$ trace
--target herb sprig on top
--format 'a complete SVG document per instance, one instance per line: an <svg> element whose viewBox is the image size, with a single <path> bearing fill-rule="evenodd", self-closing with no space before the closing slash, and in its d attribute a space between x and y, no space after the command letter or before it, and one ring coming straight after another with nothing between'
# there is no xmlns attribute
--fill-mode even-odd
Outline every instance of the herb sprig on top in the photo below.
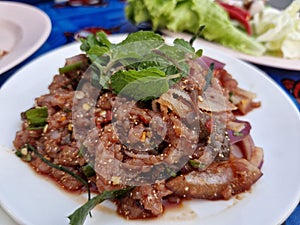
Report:
<svg viewBox="0 0 300 225"><path fill-rule="evenodd" d="M110 42L104 32L100 32L95 35L88 36L86 39L82 39L81 50L83 50L91 61L91 66L93 73L93 82L101 86L102 88L111 90L117 94L121 94L136 100L147 100L156 98L168 91L171 86L182 78L188 76L190 70L186 59L200 57L203 50L196 51L189 42L182 39L175 39L172 45L166 44L164 38L160 35L150 31L140 31L128 35L126 39L119 43L115 44Z"/></svg>

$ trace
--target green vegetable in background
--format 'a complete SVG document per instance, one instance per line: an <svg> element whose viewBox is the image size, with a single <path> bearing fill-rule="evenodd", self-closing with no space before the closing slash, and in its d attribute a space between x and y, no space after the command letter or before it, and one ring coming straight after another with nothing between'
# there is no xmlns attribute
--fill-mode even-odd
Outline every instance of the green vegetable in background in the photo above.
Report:
<svg viewBox="0 0 300 225"><path fill-rule="evenodd" d="M261 43L265 45L269 54L286 58L291 59L300 59L300 19L299 15L300 7L300 0L295 0L284 10L280 10L270 7L266 7L261 12L254 15L252 22L255 33L257 37L256 40Z"/></svg>
<svg viewBox="0 0 300 225"><path fill-rule="evenodd" d="M226 11L213 1L209 0L128 0L128 5L126 9L126 14L127 18L136 24L147 21L151 21L154 30L161 29L168 29L177 32L184 32L196 33L200 26L205 26L202 32L202 36L207 40L217 42L223 45L242 52L253 55L262 55L265 51L264 46L257 42L245 33L239 30L232 24Z"/></svg>

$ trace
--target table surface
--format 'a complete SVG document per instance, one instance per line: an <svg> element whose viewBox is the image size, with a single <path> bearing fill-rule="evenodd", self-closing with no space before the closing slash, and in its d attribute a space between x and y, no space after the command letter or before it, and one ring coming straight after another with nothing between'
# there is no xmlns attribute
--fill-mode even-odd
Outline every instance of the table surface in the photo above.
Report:
<svg viewBox="0 0 300 225"><path fill-rule="evenodd" d="M72 7L65 5L55 4L46 0L22 0L24 2L28 1L48 14L52 23L52 30L48 39L33 55L18 65L1 75L0 76L0 88L5 82L10 77L19 69L35 58L49 51L74 41L73 35L80 30L89 27L94 27L101 28L111 33L129 33L137 30L137 28L128 22L125 17L124 12L125 1L111 0L113 1L100 1L103 3L95 7L96 6L90 6ZM296 71L272 68L267 66L253 65L264 71L277 82L280 87L287 93L300 111L300 71ZM300 225L300 206L298 206L284 224L287 225ZM0 207L0 225L17 225ZM91 19L80 20L75 18L82 18L82 17Z"/></svg>

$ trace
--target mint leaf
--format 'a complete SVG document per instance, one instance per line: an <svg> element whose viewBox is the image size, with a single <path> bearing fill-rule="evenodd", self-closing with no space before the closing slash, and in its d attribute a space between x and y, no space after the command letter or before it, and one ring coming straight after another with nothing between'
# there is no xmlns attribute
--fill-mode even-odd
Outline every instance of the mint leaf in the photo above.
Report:
<svg viewBox="0 0 300 225"><path fill-rule="evenodd" d="M209 70L205 78L205 85L203 89L205 92L206 90L211 84L212 76L213 78L214 63L211 63L209 69Z"/></svg>
<svg viewBox="0 0 300 225"><path fill-rule="evenodd" d="M191 44L183 39L175 39L173 43L174 43L175 47L177 47L181 48L186 52L195 53L195 49L193 48Z"/></svg>
<svg viewBox="0 0 300 225"><path fill-rule="evenodd" d="M164 40L161 35L155 33L151 31L141 31L137 32L129 34L125 40L118 44L119 46L122 45L134 42L143 41L155 41L162 44L164 43Z"/></svg>
<svg viewBox="0 0 300 225"><path fill-rule="evenodd" d="M92 45L94 46L91 46L89 50L87 52L88 55L94 55L99 57L100 56L101 56L109 51L110 49L106 46Z"/></svg>
<svg viewBox="0 0 300 225"><path fill-rule="evenodd" d="M168 78L166 77L158 77L146 76L148 77L143 77L139 79L129 83L121 90L119 94L122 95L132 98L136 100L150 100L158 97L169 90Z"/></svg>
<svg viewBox="0 0 300 225"><path fill-rule="evenodd" d="M120 95L132 98L136 100L148 100L153 99L158 97L162 94L168 91L170 86L169 81L180 77L180 74L167 75L162 71L156 68L149 68L143 70L137 71L133 70L125 71L119 71L114 74L111 78L111 86L116 93Z"/></svg>
<svg viewBox="0 0 300 225"><path fill-rule="evenodd" d="M85 50L92 62L93 74L93 83L97 83L104 88L137 100L142 100L155 98L168 91L169 87L180 80L181 78L189 75L189 65L187 61L192 58L196 58L195 49L186 41L182 39L178 39L174 40L173 45L167 45L162 36L151 31L140 31L128 35L126 39L117 44L111 44L106 37L104 33L96 34L96 36L89 36L86 40L82 40L81 50Z"/></svg>
<svg viewBox="0 0 300 225"><path fill-rule="evenodd" d="M123 65L129 64L133 62L132 59L136 60L134 61L140 60L144 60L142 61L153 59L156 55L153 54L152 50L155 49L159 48L161 46L165 43L159 40L140 40L138 41L125 43L121 45L117 45L115 46L111 49L112 61L119 61L123 63ZM123 60L126 59L125 61Z"/></svg>
<svg viewBox="0 0 300 225"><path fill-rule="evenodd" d="M90 211L96 206L106 200L111 200L122 197L124 195L128 193L133 189L131 188L124 188L124 189L108 191L105 191L91 199L79 208L76 210L69 216L68 217L70 221L69 224L72 225L83 225L86 218Z"/></svg>
<svg viewBox="0 0 300 225"><path fill-rule="evenodd" d="M165 73L162 71L156 68L147 68L149 69L145 69L137 71L136 70L120 71L116 72L111 78L111 86L116 93L119 93L125 86L134 81L136 81L140 79L148 77L152 77L152 79L154 79L162 77L166 77Z"/></svg>
<svg viewBox="0 0 300 225"><path fill-rule="evenodd" d="M101 43L101 46L107 46L105 47L110 48L112 45L110 41L109 41L105 32L101 31L99 32L97 32L95 38L96 36L96 41L97 39L98 43Z"/></svg>
<svg viewBox="0 0 300 225"><path fill-rule="evenodd" d="M103 55L103 54L108 52L111 48L113 44L109 41L106 35L102 30L101 32L97 32L97 34L95 35L90 35L85 39L81 39L82 45L81 43L80 49L85 52L86 52L88 57L93 61L98 57Z"/></svg>

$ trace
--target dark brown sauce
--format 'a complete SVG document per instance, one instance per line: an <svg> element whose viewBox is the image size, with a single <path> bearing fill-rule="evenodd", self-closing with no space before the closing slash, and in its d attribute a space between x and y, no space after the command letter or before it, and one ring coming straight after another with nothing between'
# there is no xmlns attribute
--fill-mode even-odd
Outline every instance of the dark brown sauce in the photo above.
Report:
<svg viewBox="0 0 300 225"><path fill-rule="evenodd" d="M72 190L68 189L63 185L52 175L51 174L42 172L38 170L33 166L29 163L30 168L41 177L48 181L49 181L54 184L61 189L66 192L69 193L73 194L78 195L85 193L87 193L87 188L84 186L80 187L82 188ZM99 194L99 192L95 183L93 182L91 182L89 188L90 188L90 192L94 194Z"/></svg>

